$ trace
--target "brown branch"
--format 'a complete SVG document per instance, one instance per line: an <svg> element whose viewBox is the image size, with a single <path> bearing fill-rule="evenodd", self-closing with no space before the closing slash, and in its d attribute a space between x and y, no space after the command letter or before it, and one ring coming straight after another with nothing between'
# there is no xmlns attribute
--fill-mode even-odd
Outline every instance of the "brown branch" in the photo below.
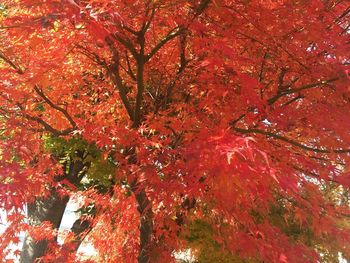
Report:
<svg viewBox="0 0 350 263"><path fill-rule="evenodd" d="M54 109L55 109L61 112L67 119L71 125L73 130L77 128L77 126L75 122L68 112L67 111L61 107L53 103L43 92L36 84L34 87L34 89L39 96L49 105Z"/></svg>
<svg viewBox="0 0 350 263"><path fill-rule="evenodd" d="M85 238L92 229L92 226L90 222L81 218L79 218L74 222L72 227L71 230L74 233L73 250L75 252L78 250L81 244L84 240Z"/></svg>
<svg viewBox="0 0 350 263"><path fill-rule="evenodd" d="M291 104L296 101L300 99L302 99L305 97L303 96L299 94L299 95L293 98L282 105L282 106L286 106Z"/></svg>
<svg viewBox="0 0 350 263"><path fill-rule="evenodd" d="M161 103L157 103L156 107L154 112L157 113L161 108L167 106L165 105L169 104L171 96L172 96L173 89L176 83L180 78L185 68L189 61L185 61L187 62L185 64L180 66L176 73L174 78L168 83L165 89L166 91L164 99L159 102Z"/></svg>
<svg viewBox="0 0 350 263"><path fill-rule="evenodd" d="M263 78L264 70L266 63L266 59L268 58L268 54L269 53L265 52L263 58L260 70L258 79L260 83L261 81L262 83Z"/></svg>
<svg viewBox="0 0 350 263"><path fill-rule="evenodd" d="M145 58L145 62L149 61L163 46L171 40L178 36L183 32L184 32L185 28L181 27L178 26L169 31L167 35L163 38L160 41L150 52Z"/></svg>
<svg viewBox="0 0 350 263"><path fill-rule="evenodd" d="M108 72L114 85L116 86L119 92L120 97L131 120L132 122L134 118L133 114L133 110L127 97L127 92L123 83L122 82L121 77L115 71L111 71L108 67Z"/></svg>
<svg viewBox="0 0 350 263"><path fill-rule="evenodd" d="M131 33L134 35L137 35L138 33L138 32L124 25L122 25L122 28Z"/></svg>
<svg viewBox="0 0 350 263"><path fill-rule="evenodd" d="M115 87L118 89L120 98L121 99L126 110L131 120L133 120L134 114L133 115L133 110L130 104L129 100L127 96L127 92L121 78L119 74L119 68L120 64L119 57L119 53L115 48L111 39L107 37L106 42L113 55L113 64L109 66L107 64L104 60L100 58L97 54L78 44L77 47L82 50L82 53L97 64L101 66L107 70L107 72L111 79Z"/></svg>
<svg viewBox="0 0 350 263"><path fill-rule="evenodd" d="M340 20L348 15L349 15L350 11L350 7L348 7L345 11L334 20L333 23L332 23L326 28L329 29L335 24L337 24Z"/></svg>
<svg viewBox="0 0 350 263"><path fill-rule="evenodd" d="M133 120L133 110L127 97L127 92L121 78L119 74L119 65L120 67L119 54L118 52L115 48L111 39L110 38L106 38L106 42L108 45L113 55L113 64L109 67L106 62L102 59L95 53L80 45L77 45L78 48L82 50L81 54L83 54L100 66L107 70L107 72L109 75L115 87L118 89L120 97L127 112L131 120Z"/></svg>
<svg viewBox="0 0 350 263"><path fill-rule="evenodd" d="M131 64L128 57L128 56L127 52L125 55L127 64L128 70L126 71L131 78L135 81L136 81L136 77L131 67Z"/></svg>
<svg viewBox="0 0 350 263"><path fill-rule="evenodd" d="M165 98L163 99L162 103L161 103L156 107L155 112L159 112L158 111L161 107L166 105L168 104L172 94L173 90L174 87L176 83L181 76L190 61L191 60L186 59L186 44L187 42L186 35L185 33L180 35L180 64L178 69L174 77L167 85L165 90L166 90Z"/></svg>
<svg viewBox="0 0 350 263"><path fill-rule="evenodd" d="M189 61L188 62L187 60L182 63L181 64L179 68L176 73L175 77L167 86L166 91L165 104L167 104L168 103L172 93L173 87L174 87L176 82L180 77L185 69Z"/></svg>
<svg viewBox="0 0 350 263"><path fill-rule="evenodd" d="M110 38L106 38L106 42L108 45L113 55L113 63L111 66L105 65L107 64L104 65L108 72L110 76L112 81L117 88L119 92L120 97L124 105L131 120L132 122L134 119L133 110L130 104L129 100L127 96L127 92L125 87L120 76L119 70L120 62L119 53L115 48Z"/></svg>
<svg viewBox="0 0 350 263"><path fill-rule="evenodd" d="M238 122L244 118L246 117L246 113L245 113L243 114L242 114L237 118L231 121L230 120L230 125L233 126Z"/></svg>
<svg viewBox="0 0 350 263"><path fill-rule="evenodd" d="M196 11L194 18L198 17L199 16L205 11L211 1L212 0L202 0L199 4L195 11Z"/></svg>
<svg viewBox="0 0 350 263"><path fill-rule="evenodd" d="M264 47L269 51L271 48L271 47L262 42L256 38L253 37L241 32L237 32L238 35L241 35L246 38L251 40L252 42L256 42L258 43Z"/></svg>
<svg viewBox="0 0 350 263"><path fill-rule="evenodd" d="M67 135L75 130L75 128L69 128L61 131L57 129L56 129L42 119L36 116L32 116L26 113L24 108L20 103L16 103L10 99L3 95L0 97L2 97L8 101L8 102L13 103L18 107L18 109L22 111L22 113L11 111L2 107L0 109L3 112L10 115L12 114L13 115L25 118L28 120L33 121L43 126L44 130L36 130L34 131L41 132L46 131L51 133L56 136L62 136Z"/></svg>
<svg viewBox="0 0 350 263"><path fill-rule="evenodd" d="M183 33L188 27L190 23L203 13L206 9L211 1L212 0L202 0L199 4L195 10L195 13L193 17L187 26L178 26L169 31L167 35L163 38L160 41L150 52L147 56L146 54L145 62L149 61L163 46L171 40Z"/></svg>
<svg viewBox="0 0 350 263"><path fill-rule="evenodd" d="M299 59L290 52L283 46L280 44L276 45L283 50L290 58L296 62L302 67L308 71L310 71L309 67L308 67L302 63Z"/></svg>
<svg viewBox="0 0 350 263"><path fill-rule="evenodd" d="M321 86L327 85L339 79L337 78L333 78L331 79L325 80L310 84L302 86L298 88L286 90L282 92L281 92L267 100L268 104L271 105L273 104L282 97L289 94L297 93L304 90L314 88Z"/></svg>
<svg viewBox="0 0 350 263"><path fill-rule="evenodd" d="M279 75L278 76L278 92L283 92L281 91L287 87L284 84L284 79L285 75L287 72L287 68L282 67Z"/></svg>
<svg viewBox="0 0 350 263"><path fill-rule="evenodd" d="M310 146L304 144L289 138L270 132L258 129L245 129L234 127L232 127L234 131L245 134L261 134L266 136L272 138L283 141L297 147L307 151L310 151L318 153L336 153L340 154L345 153L350 153L350 149L330 149L318 148Z"/></svg>
<svg viewBox="0 0 350 263"><path fill-rule="evenodd" d="M138 58L136 59L137 65L136 82L137 80L137 93L136 97L134 114L133 125L134 128L139 126L141 121L141 110L143 98L144 84L144 66L146 62L144 53L145 51L145 41L144 34L142 33L141 32L138 38L138 42L140 46L140 52Z"/></svg>
<svg viewBox="0 0 350 263"><path fill-rule="evenodd" d="M22 69L10 60L4 53L0 52L0 58L2 59L14 69L16 70L18 74L24 74L24 70Z"/></svg>
<svg viewBox="0 0 350 263"><path fill-rule="evenodd" d="M147 22L144 23L141 30L140 29L140 34L145 34L149 28L152 22L156 12L156 8L154 5L153 8L152 8L150 17ZM152 1L149 1L148 4L145 15L145 17L147 17L149 13L150 9L149 7Z"/></svg>
<svg viewBox="0 0 350 263"><path fill-rule="evenodd" d="M137 51L130 40L124 36L126 38L124 38L120 36L116 33L112 34L112 37L120 43L128 50L129 50L135 59L137 59L139 55ZM106 42L111 40L107 37L106 40Z"/></svg>
<svg viewBox="0 0 350 263"><path fill-rule="evenodd" d="M140 214L140 251L138 257L138 263L146 263L150 262L150 257L149 253L152 242L153 223L153 219L152 202L148 197L144 188L139 184L137 184L131 187L136 199L137 203L137 209Z"/></svg>
<svg viewBox="0 0 350 263"><path fill-rule="evenodd" d="M86 56L94 62L99 65L103 67L104 67L105 63L106 64L104 60L99 57L96 53L91 51L85 47L79 44L74 45L79 49L80 53L81 53Z"/></svg>
<svg viewBox="0 0 350 263"><path fill-rule="evenodd" d="M43 126L45 130L51 133L56 136L62 136L67 135L75 130L74 128L69 128L61 131L54 128L42 119L38 117L29 115L30 114L22 113L24 114L20 115L29 120L30 120L34 121Z"/></svg>

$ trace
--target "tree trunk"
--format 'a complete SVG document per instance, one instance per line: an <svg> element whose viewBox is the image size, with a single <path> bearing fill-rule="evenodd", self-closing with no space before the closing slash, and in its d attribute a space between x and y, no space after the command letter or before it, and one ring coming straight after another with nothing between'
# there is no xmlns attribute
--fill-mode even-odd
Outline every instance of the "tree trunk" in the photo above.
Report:
<svg viewBox="0 0 350 263"><path fill-rule="evenodd" d="M138 210L140 214L140 227L139 225L140 233L140 248L138 258L138 263L147 263L151 262L151 256L150 254L152 241L153 223L153 216L152 207L149 199L148 198L144 189L135 191L135 196L138 203Z"/></svg>
<svg viewBox="0 0 350 263"><path fill-rule="evenodd" d="M28 214L29 220L31 225L40 225L44 221L48 221L52 223L54 229L58 229L61 223L62 218L67 204L69 200L69 197L60 198L55 190L53 190L50 196L46 199L39 199L32 203L28 205ZM32 263L38 258L42 257L45 253L49 240L43 240L38 242L28 235L26 235L23 246L20 261L22 263Z"/></svg>
<svg viewBox="0 0 350 263"><path fill-rule="evenodd" d="M71 229L71 230L74 234L75 238L73 242L74 246L73 247L73 252L77 251L87 234L91 231L92 227L89 221L79 218L74 223Z"/></svg>
<svg viewBox="0 0 350 263"><path fill-rule="evenodd" d="M58 230L60 226L65 209L69 200L69 196L61 197L59 196L56 189L52 189L49 197L45 199L41 198L37 198L34 202L28 205L28 217L30 225L39 225L45 221L49 221L52 225L53 228ZM20 259L20 263L32 263L37 259L45 255L49 241L57 242L57 237L53 240L47 240L37 241L35 240L27 234L24 241L21 255ZM58 179L67 179L71 184L77 184L82 180L82 176L78 174L82 171L85 165L82 161L79 160L74 162L70 162L69 168L69 172Z"/></svg>

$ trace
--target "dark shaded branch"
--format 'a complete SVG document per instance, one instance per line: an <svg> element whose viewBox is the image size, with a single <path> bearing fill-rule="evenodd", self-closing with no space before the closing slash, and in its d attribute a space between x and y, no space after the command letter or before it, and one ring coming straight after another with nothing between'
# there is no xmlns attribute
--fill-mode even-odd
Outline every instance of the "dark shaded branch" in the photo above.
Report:
<svg viewBox="0 0 350 263"><path fill-rule="evenodd" d="M120 36L116 33L112 34L112 37L124 46L126 49L130 51L134 58L137 59L139 55L137 51L130 40L125 37L126 38L124 38ZM106 42L108 40L109 38L106 38Z"/></svg>
<svg viewBox="0 0 350 263"><path fill-rule="evenodd" d="M166 107L169 104L171 96L172 96L173 90L177 81L178 81L188 62L188 60L184 66L180 66L176 73L175 77L169 82L165 89L166 91L164 99L158 103L157 104L154 111L156 114L162 107Z"/></svg>
<svg viewBox="0 0 350 263"><path fill-rule="evenodd" d="M132 108L127 97L127 93L124 85L119 75L109 69L108 68L108 72L112 80L112 81L119 91L120 97L124 105L131 120L133 120L134 119L133 112Z"/></svg>
<svg viewBox="0 0 350 263"><path fill-rule="evenodd" d="M284 86L284 79L285 75L287 72L287 68L282 67L280 72L278 76L278 90L280 93L283 89L288 88Z"/></svg>
<svg viewBox="0 0 350 263"><path fill-rule="evenodd" d="M233 126L238 122L243 119L246 115L245 113L243 114L242 114L237 118L234 120L230 121L229 125L230 124L232 126Z"/></svg>
<svg viewBox="0 0 350 263"><path fill-rule="evenodd" d="M131 33L134 35L137 35L138 33L138 32L124 25L122 25L122 28Z"/></svg>
<svg viewBox="0 0 350 263"><path fill-rule="evenodd" d="M246 34L242 32L237 32L238 35L241 35L246 38L251 40L253 42L259 43L261 45L267 49L265 50L270 50L271 48L271 47L262 42L256 38L253 37Z"/></svg>
<svg viewBox="0 0 350 263"><path fill-rule="evenodd" d="M309 67L308 67L304 64L295 56L290 52L283 46L280 44L276 45L283 50L289 57L302 67L308 71L310 71Z"/></svg>
<svg viewBox="0 0 350 263"><path fill-rule="evenodd" d="M171 40L180 35L185 29L182 27L176 27L171 30L170 30L166 36L160 40L160 41L150 52L145 58L145 62L149 61L163 46Z"/></svg>
<svg viewBox="0 0 350 263"><path fill-rule="evenodd" d="M264 70L266 62L267 57L268 59L268 54L269 53L265 52L263 58L260 70L258 79L260 83L261 81L262 83L263 78Z"/></svg>
<svg viewBox="0 0 350 263"><path fill-rule="evenodd" d="M190 61L186 59L186 41L187 43L186 36L187 38L185 31L184 33L180 35L180 61L178 69L174 77L167 85L165 89L166 93L164 98L157 106L156 104L155 113L157 113L159 109L163 106L166 106L169 102L173 92L173 89L176 83L179 79Z"/></svg>
<svg viewBox="0 0 350 263"><path fill-rule="evenodd" d="M110 76L112 81L117 88L119 92L120 97L124 105L131 120L133 121L134 119L133 111L128 98L127 97L127 92L125 87L120 76L119 70L120 62L119 53L115 48L112 41L108 38L106 38L106 42L108 45L113 55L113 64L109 66L105 64L106 65L104 65L108 72Z"/></svg>
<svg viewBox="0 0 350 263"><path fill-rule="evenodd" d="M167 104L168 104L172 94L172 92L177 80L179 79L186 67L189 61L188 62L187 60L182 63L177 71L175 76L174 79L169 82L166 88L166 91L164 103Z"/></svg>
<svg viewBox="0 0 350 263"><path fill-rule="evenodd" d="M350 7L348 7L345 11L336 18L333 23L328 26L327 29L331 28L334 24L336 24L345 17L349 15L350 11Z"/></svg>
<svg viewBox="0 0 350 263"><path fill-rule="evenodd" d="M127 93L125 88L119 75L109 69L108 68L108 72L112 80L112 81L119 91L120 97L124 105L131 120L133 121L134 117L132 108L127 97Z"/></svg>
<svg viewBox="0 0 350 263"><path fill-rule="evenodd" d="M194 18L195 18L201 15L206 9L211 1L212 0L202 0L197 7L195 11L195 15Z"/></svg>
<svg viewBox="0 0 350 263"><path fill-rule="evenodd" d="M345 153L350 153L350 149L330 149L318 148L310 146L304 144L286 137L270 132L258 129L243 129L241 128L233 127L233 130L240 133L249 134L261 134L266 136L272 138L283 141L297 147L307 151L310 151L318 153L336 153L340 154Z"/></svg>
<svg viewBox="0 0 350 263"><path fill-rule="evenodd" d="M87 57L97 64L103 67L105 66L106 62L102 59L95 53L91 51L85 47L79 44L76 44L76 46L79 50L79 52Z"/></svg>
<svg viewBox="0 0 350 263"><path fill-rule="evenodd" d="M286 106L293 103L294 102L300 99L302 99L305 97L303 96L299 94L299 95L293 98L282 105L282 106Z"/></svg>
<svg viewBox="0 0 350 263"><path fill-rule="evenodd" d="M0 58L6 62L8 64L14 69L16 70L18 74L24 74L24 71L17 65L10 60L6 55L1 52L0 53Z"/></svg>
<svg viewBox="0 0 350 263"><path fill-rule="evenodd" d="M72 129L76 129L77 127L76 123L66 110L59 106L53 103L43 92L36 84L34 87L34 89L39 96L49 105L54 109L55 109L61 112L67 119L71 125L72 127Z"/></svg>
<svg viewBox="0 0 350 263"><path fill-rule="evenodd" d="M78 250L81 244L84 240L85 238L92 229L92 226L90 222L81 218L79 218L74 222L72 227L71 230L74 234L73 248L74 252Z"/></svg>
<svg viewBox="0 0 350 263"><path fill-rule="evenodd" d="M137 85L137 92L135 106L133 127L137 127L140 125L141 119L141 111L143 98L144 86L144 67L145 63L146 63L144 54L145 44L145 39L143 34L141 33L138 38L138 42L140 46L140 53L137 59L136 58L137 66L137 73L136 77Z"/></svg>
<svg viewBox="0 0 350 263"><path fill-rule="evenodd" d="M125 55L128 69L127 72L130 77L135 81L136 81L136 77L131 67L130 61L129 60L127 52Z"/></svg>
<svg viewBox="0 0 350 263"><path fill-rule="evenodd" d="M167 35L152 49L148 55L146 55L145 62L146 62L152 58L163 46L171 40L183 33L188 27L190 23L203 13L206 9L211 1L212 0L202 0L196 8L195 13L191 20L187 26L178 26L169 31Z"/></svg>
<svg viewBox="0 0 350 263"><path fill-rule="evenodd" d="M350 7L348 7L341 15L337 17L335 21L337 22L348 15L349 13L350 15Z"/></svg>
<svg viewBox="0 0 350 263"><path fill-rule="evenodd" d="M148 198L144 188L138 184L132 186L132 192L134 192L137 203L137 209L140 214L140 249L138 257L138 263L150 263L151 261L150 249L152 244L153 222L153 216L152 205L150 199Z"/></svg>
<svg viewBox="0 0 350 263"><path fill-rule="evenodd" d="M140 34L145 34L149 28L152 22L156 12L156 8L154 5L151 10L151 14L150 17L147 22L144 23L141 30L140 29ZM148 5L146 9L145 17L147 17L150 11L150 6L153 1L149 1L148 4Z"/></svg>
<svg viewBox="0 0 350 263"><path fill-rule="evenodd" d="M281 92L267 100L268 104L271 105L273 104L282 97L289 94L297 93L301 91L309 89L314 88L321 86L327 85L339 79L340 78L334 78L326 80L325 80L310 84L302 86L298 88L286 90L282 92Z"/></svg>
<svg viewBox="0 0 350 263"><path fill-rule="evenodd" d="M109 67L106 62L102 59L95 53L80 45L77 45L78 48L82 50L82 54L83 54L99 65L106 69L115 87L118 89L120 97L124 105L131 120L133 120L133 111L129 101L127 97L127 92L125 87L119 74L119 65L120 67L119 55L118 51L114 48L113 42L110 38L106 38L106 42L108 45L113 55L113 64Z"/></svg>
<svg viewBox="0 0 350 263"><path fill-rule="evenodd" d="M69 128L61 131L53 127L45 121L39 117L35 116L32 116L26 113L22 105L16 102L16 106L23 112L21 113L17 112L8 110L1 107L1 111L9 115L13 114L14 115L25 118L28 120L33 121L43 126L44 130L35 130L33 131L41 132L46 131L51 133L56 136L62 136L67 135L75 130L73 129L75 128ZM13 101L9 99L6 99L10 102L13 103Z"/></svg>
<svg viewBox="0 0 350 263"><path fill-rule="evenodd" d="M24 113L20 116L22 116L27 119L30 120L34 121L43 126L45 130L51 133L56 136L62 136L67 135L75 130L74 128L69 128L61 131L54 128L42 119L38 117L29 115L29 114Z"/></svg>

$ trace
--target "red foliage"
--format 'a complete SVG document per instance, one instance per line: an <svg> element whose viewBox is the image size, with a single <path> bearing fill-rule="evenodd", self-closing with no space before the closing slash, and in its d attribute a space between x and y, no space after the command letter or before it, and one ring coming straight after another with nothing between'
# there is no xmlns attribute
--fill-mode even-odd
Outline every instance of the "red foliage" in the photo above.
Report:
<svg viewBox="0 0 350 263"><path fill-rule="evenodd" d="M317 239L322 240L332 237L341 249L349 239L349 232L338 227L337 221L347 214L349 203L327 196L324 191L329 185L338 186L335 195L346 194L350 184L348 167L350 138L349 49L349 8L346 1L229 1L223 0L181 1L54 1L4 1L0 6L0 34L4 40L0 45L0 123L2 131L0 169L0 207L13 213L12 224L2 236L3 245L12 242L16 232L23 230L22 211L25 204L50 196L51 187L63 195L79 194L85 208L93 203L96 210L89 220L92 229L88 237L100 253L104 262L135 262L142 246L142 219L151 224L150 237L144 247L153 260L163 262L172 260L173 251L187 247L179 232L192 220L209 217L221 244L229 251L245 257L257 257L266 262L317 262L318 254L300 240L293 240L269 219L272 206L281 205L284 210L280 217L311 229ZM98 147L104 161L112 160L116 167L107 191L97 191L98 185L81 188L84 183L61 177L66 172L62 163L43 146L48 137L69 139L78 138ZM63 246L52 245L45 256L48 261L60 253L67 261L74 260L73 238ZM42 225L36 230L28 231L34 236L49 225Z"/></svg>

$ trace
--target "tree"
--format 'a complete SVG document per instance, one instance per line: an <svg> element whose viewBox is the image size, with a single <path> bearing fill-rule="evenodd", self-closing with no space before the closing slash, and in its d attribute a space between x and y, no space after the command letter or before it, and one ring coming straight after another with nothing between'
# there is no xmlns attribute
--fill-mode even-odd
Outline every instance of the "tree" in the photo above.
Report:
<svg viewBox="0 0 350 263"><path fill-rule="evenodd" d="M87 1L81 0L5 1L1 5L1 90L0 103L1 123L0 198L2 208L7 211L10 225L2 236L2 259L10 251L6 248L11 242L18 243L18 231L27 231L27 236L22 251L21 262L31 262L40 257L45 261L77 262L76 253L82 241L87 237L99 252L101 262L171 262L175 252L191 247L198 252L198 259L206 257L202 246L196 245L203 235L192 238L197 225L202 226L212 251L236 260L274 262L316 262L321 255L346 255L349 242L349 143L349 8L346 1L228 1L224 0L178 1ZM66 235L62 246L57 244L57 231L69 198L75 198L80 205L80 217ZM27 206L28 214L24 216L23 209Z"/></svg>

